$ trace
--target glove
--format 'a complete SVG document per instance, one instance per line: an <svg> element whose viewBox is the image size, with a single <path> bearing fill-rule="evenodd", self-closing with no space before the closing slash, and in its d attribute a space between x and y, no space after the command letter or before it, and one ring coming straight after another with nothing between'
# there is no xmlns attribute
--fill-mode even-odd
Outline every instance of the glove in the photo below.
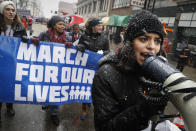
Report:
<svg viewBox="0 0 196 131"><path fill-rule="evenodd" d="M77 45L76 48L78 50L82 52L85 52L85 47L81 45Z"/></svg>
<svg viewBox="0 0 196 131"><path fill-rule="evenodd" d="M21 38L22 42L27 43L29 40L30 39L26 36L22 36Z"/></svg>
<svg viewBox="0 0 196 131"><path fill-rule="evenodd" d="M69 48L72 46L72 42L66 42L65 45L68 49Z"/></svg>
<svg viewBox="0 0 196 131"><path fill-rule="evenodd" d="M32 40L32 42L35 46L39 45L40 41L40 39L36 37L34 37L30 40Z"/></svg>

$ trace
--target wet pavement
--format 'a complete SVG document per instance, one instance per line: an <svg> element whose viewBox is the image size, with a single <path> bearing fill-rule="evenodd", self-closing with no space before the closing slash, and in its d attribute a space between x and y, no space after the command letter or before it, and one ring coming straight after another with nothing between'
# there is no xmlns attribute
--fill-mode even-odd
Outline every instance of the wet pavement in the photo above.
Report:
<svg viewBox="0 0 196 131"><path fill-rule="evenodd" d="M2 121L0 127L0 131L94 131L93 120L93 115L92 108L90 109L89 114L86 120L81 121L79 118L81 111L81 104L79 103L71 103L73 104L69 104L61 106L60 105L59 112L60 124L59 126L55 126L52 122L50 118L50 112L48 111L44 111L42 110L40 105L32 105L18 104L14 104L14 106L16 113L14 117L9 117L6 113L6 108L7 107L3 106L2 111Z"/></svg>
<svg viewBox="0 0 196 131"><path fill-rule="evenodd" d="M88 116L83 122L79 118L81 111L81 103L71 103L73 104L69 104L60 106L59 110L60 124L59 126L56 126L51 122L50 117L50 112L48 111L44 111L41 109L41 105L36 105L18 104L14 104L14 106L16 113L14 117L9 117L6 113L6 109L5 104L3 104L2 112L2 121L0 125L0 131L94 131L93 118L93 107L92 105L89 111ZM196 81L196 69L188 66L184 68L184 74L193 80ZM166 113L175 113L176 111L174 107L169 103L166 109ZM176 66L176 62L170 61L169 62L175 66ZM40 29L39 25L37 25L33 27ZM40 30L36 32L33 33L35 34L39 34Z"/></svg>

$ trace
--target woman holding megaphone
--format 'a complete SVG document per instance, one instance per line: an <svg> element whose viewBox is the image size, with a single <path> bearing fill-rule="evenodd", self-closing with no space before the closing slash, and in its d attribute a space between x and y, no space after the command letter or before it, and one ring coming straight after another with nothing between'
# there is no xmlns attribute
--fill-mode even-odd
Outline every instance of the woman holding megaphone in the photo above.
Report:
<svg viewBox="0 0 196 131"><path fill-rule="evenodd" d="M146 128L151 117L162 112L167 104L167 97L162 102L153 103L146 101L138 92L139 87L143 86L140 81L140 77L143 76L141 68L145 59L150 55L157 55L161 54L161 46L163 42L164 33L162 25L157 16L147 11L142 11L132 16L126 29L124 46L119 49L119 52L115 53L111 53L103 57L99 62L99 69L94 78L92 89L92 93L94 108L94 113L95 127L96 131L110 131L129 131L127 130L139 131Z"/></svg>

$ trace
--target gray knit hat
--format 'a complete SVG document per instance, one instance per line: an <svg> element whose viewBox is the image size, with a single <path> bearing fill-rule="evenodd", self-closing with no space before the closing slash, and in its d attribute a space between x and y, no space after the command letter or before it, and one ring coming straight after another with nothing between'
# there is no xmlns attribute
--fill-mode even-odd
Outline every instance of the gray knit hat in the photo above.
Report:
<svg viewBox="0 0 196 131"><path fill-rule="evenodd" d="M53 28L56 24L57 22L62 21L64 22L64 19L62 17L55 15L56 16L52 16L50 20L49 20L47 25L49 29L50 28Z"/></svg>
<svg viewBox="0 0 196 131"><path fill-rule="evenodd" d="M15 10L16 8L13 2L11 1L3 1L0 5L0 13L3 14L3 9L6 7L4 6L11 5L14 7Z"/></svg>
<svg viewBox="0 0 196 131"><path fill-rule="evenodd" d="M131 42L137 37L147 33L155 33L159 34L163 42L164 33L162 24L156 15L155 15L148 11L144 10L141 11L134 15L130 18L129 23L126 29L125 37L125 41L129 41Z"/></svg>

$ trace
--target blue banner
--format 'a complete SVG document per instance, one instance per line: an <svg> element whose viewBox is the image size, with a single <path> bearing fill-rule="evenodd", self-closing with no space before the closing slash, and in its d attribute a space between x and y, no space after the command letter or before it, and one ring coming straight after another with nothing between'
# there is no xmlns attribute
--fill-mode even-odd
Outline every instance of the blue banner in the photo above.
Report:
<svg viewBox="0 0 196 131"><path fill-rule="evenodd" d="M14 103L31 104L54 105L60 105L68 103L79 102L92 103L91 95L91 91L93 79L96 72L98 68L97 65L98 60L103 56L101 55L87 50L83 53L75 49L75 47L67 48L62 44L55 43L49 42L42 42L37 46L33 45L30 41L27 45L27 43L23 43L20 38L0 36L0 96L0 102Z"/></svg>

